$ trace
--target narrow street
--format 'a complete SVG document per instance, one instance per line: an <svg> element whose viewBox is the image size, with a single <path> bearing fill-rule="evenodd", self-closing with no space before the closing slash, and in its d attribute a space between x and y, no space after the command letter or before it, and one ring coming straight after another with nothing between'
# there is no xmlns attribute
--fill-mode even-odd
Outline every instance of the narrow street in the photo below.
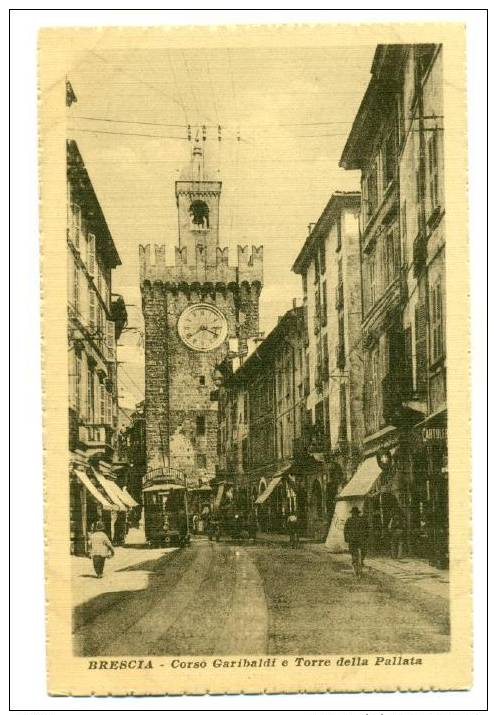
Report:
<svg viewBox="0 0 497 715"><path fill-rule="evenodd" d="M197 539L185 550L150 550L134 547L119 549L114 570L109 569L101 581L92 579L90 561L81 562L86 570L73 576L75 595L94 581L98 593L88 590L86 601L79 597L74 613L75 653L81 656L163 655L258 654L299 654L388 652L393 653L443 652L449 649L448 606L427 607L419 602L419 593L409 584L398 589L393 579L367 570L361 582L355 579L348 562L334 558L332 554L305 547L293 551L284 543L239 544L230 542L212 543L205 539Z"/></svg>

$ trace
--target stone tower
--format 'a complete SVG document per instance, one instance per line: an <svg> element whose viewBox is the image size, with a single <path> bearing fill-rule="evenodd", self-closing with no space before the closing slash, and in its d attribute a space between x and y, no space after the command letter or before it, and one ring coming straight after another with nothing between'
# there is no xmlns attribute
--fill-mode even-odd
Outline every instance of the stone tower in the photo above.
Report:
<svg viewBox="0 0 497 715"><path fill-rule="evenodd" d="M175 266L166 265L165 246L140 246L140 278L145 329L145 409L148 470L168 466L180 470L187 475L189 483L195 486L214 476L217 457L217 403L210 400L215 388L216 367L228 353L229 340L237 338L240 345L259 332L259 298L263 280L263 247L238 246L238 259L236 267L229 264L228 248L219 246L219 210L222 184L216 173L208 169L202 148L198 141L194 144L191 160L180 175L175 188L178 216L178 244L175 248Z"/></svg>

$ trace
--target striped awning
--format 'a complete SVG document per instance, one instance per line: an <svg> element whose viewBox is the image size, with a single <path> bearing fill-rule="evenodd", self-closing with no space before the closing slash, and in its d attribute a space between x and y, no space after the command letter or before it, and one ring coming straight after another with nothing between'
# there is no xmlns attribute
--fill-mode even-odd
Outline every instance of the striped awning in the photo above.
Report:
<svg viewBox="0 0 497 715"><path fill-rule="evenodd" d="M106 493L111 501L116 505L118 511L127 511L129 507L125 503L121 497L122 491L119 486L105 476L99 471L93 468L92 470L95 477L100 485Z"/></svg>
<svg viewBox="0 0 497 715"><path fill-rule="evenodd" d="M129 508L133 508L139 506L138 502L133 498L129 492L128 493L127 487L125 487L121 489L121 495L122 493L121 499Z"/></svg>
<svg viewBox="0 0 497 715"><path fill-rule="evenodd" d="M214 504L214 509L219 509L223 496L225 487L225 483L220 483L222 484L219 484Z"/></svg>
<svg viewBox="0 0 497 715"><path fill-rule="evenodd" d="M369 457L362 462L348 483L344 487L337 497L337 500L341 500L365 497L371 490L381 474L381 470L377 463L376 457Z"/></svg>
<svg viewBox="0 0 497 715"><path fill-rule="evenodd" d="M283 477L282 476L278 476L272 478L265 490L259 496L255 501L255 504L258 505L263 504L269 497L281 481Z"/></svg>
<svg viewBox="0 0 497 715"><path fill-rule="evenodd" d="M92 497L101 504L105 511L119 511L120 509L114 502L103 493L87 474L84 469L73 468L73 472L78 479L83 485Z"/></svg>

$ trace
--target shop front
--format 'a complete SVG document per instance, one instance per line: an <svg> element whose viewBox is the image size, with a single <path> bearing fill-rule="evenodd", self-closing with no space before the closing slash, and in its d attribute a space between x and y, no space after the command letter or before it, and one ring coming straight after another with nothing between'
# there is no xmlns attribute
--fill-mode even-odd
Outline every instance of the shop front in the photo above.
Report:
<svg viewBox="0 0 497 715"><path fill-rule="evenodd" d="M292 483L289 478L291 466L287 465L277 470L270 477L261 477L258 486L258 495L254 503L257 513L257 519L260 531L270 533L286 533L287 529L286 521L291 509L296 507L295 495Z"/></svg>
<svg viewBox="0 0 497 715"><path fill-rule="evenodd" d="M428 559L431 564L439 568L449 568L449 496L448 473L447 412L443 411L428 418L416 426L414 438L413 461L413 523L417 528L418 535L416 546L419 556Z"/></svg>
<svg viewBox="0 0 497 715"><path fill-rule="evenodd" d="M369 456L361 463L354 474L337 496L334 512L325 545L333 552L337 553L349 550L344 538L344 530L345 524L352 512L352 508L356 507L368 517L370 536L379 528L377 518L381 511L378 514L371 498L372 493L381 477L382 471L376 456ZM383 505L383 499L379 499L380 510Z"/></svg>
<svg viewBox="0 0 497 715"><path fill-rule="evenodd" d="M70 530L71 554L81 556L88 554L88 537L98 521L102 521L109 537L116 544L122 543L125 537L127 513L138 505L128 492L120 488L111 477L111 465L99 464L97 468L76 454L71 460L69 469L70 499Z"/></svg>

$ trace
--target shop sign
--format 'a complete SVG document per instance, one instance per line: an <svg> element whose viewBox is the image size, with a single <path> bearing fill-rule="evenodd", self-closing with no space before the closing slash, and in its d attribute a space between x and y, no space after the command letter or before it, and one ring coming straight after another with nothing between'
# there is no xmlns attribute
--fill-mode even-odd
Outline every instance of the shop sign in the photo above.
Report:
<svg viewBox="0 0 497 715"><path fill-rule="evenodd" d="M423 428L421 434L424 442L441 441L447 441L448 432L447 427L437 427L435 428Z"/></svg>

